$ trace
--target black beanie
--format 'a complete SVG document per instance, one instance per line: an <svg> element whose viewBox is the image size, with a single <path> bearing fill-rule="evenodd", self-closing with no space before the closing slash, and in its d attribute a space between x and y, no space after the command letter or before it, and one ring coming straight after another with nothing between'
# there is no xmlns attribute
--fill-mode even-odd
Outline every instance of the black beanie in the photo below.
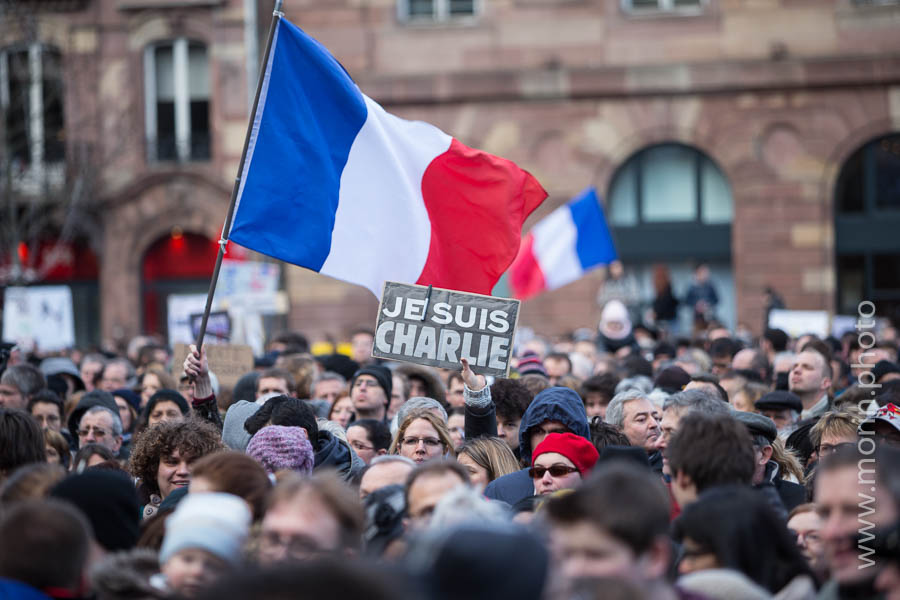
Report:
<svg viewBox="0 0 900 600"><path fill-rule="evenodd" d="M392 373L388 368L378 365L371 365L357 370L353 376L350 387L352 388L355 381L360 375L369 375L375 378L379 385L384 391L389 404L392 391Z"/></svg>
<svg viewBox="0 0 900 600"><path fill-rule="evenodd" d="M183 415L188 415L190 411L188 403L178 391L167 389L160 389L151 396L144 409L144 414L147 418L159 402L169 401L175 403L179 408Z"/></svg>
<svg viewBox="0 0 900 600"><path fill-rule="evenodd" d="M51 491L51 496L70 502L83 512L91 524L96 541L107 551L129 550L135 546L139 537L140 506L134 484L126 473L107 469L87 469L82 473L68 476L56 485Z"/></svg>

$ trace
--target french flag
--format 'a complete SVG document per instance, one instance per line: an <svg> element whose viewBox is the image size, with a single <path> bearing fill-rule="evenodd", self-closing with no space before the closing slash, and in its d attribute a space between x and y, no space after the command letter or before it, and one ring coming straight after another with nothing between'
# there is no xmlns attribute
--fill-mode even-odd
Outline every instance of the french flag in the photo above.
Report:
<svg viewBox="0 0 900 600"><path fill-rule="evenodd" d="M241 177L229 238L236 243L275 258L366 287L380 298L386 280L488 294L517 254L524 220L547 196L535 178L510 161L467 147L430 124L404 120L387 113L382 107L361 92L337 60L325 48L282 17L276 25Z"/></svg>
<svg viewBox="0 0 900 600"><path fill-rule="evenodd" d="M595 189L589 188L565 205L558 208L534 226L522 242L520 250L510 269L509 282L516 298L526 299L542 292L559 288L580 278L591 269L618 259L614 243Z"/></svg>

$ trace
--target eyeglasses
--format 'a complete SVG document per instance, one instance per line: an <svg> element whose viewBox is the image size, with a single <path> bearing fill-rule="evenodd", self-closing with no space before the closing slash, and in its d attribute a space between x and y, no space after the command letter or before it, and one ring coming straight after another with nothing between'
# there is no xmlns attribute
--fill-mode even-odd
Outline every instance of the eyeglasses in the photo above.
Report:
<svg viewBox="0 0 900 600"><path fill-rule="evenodd" d="M440 439L432 437L422 438L406 437L402 439L401 444L406 447L411 448L418 447L419 443L424 443L427 448L435 448L443 445Z"/></svg>
<svg viewBox="0 0 900 600"><path fill-rule="evenodd" d="M367 380L357 379L353 385L354 388L367 387L376 387L379 385L377 381L373 380Z"/></svg>
<svg viewBox="0 0 900 600"><path fill-rule="evenodd" d="M536 466L529 469L529 476L533 479L540 479L544 477L545 473L549 472L552 477L563 477L574 472L578 472L578 468L571 467L564 465L553 465L549 467Z"/></svg>
<svg viewBox="0 0 900 600"><path fill-rule="evenodd" d="M369 446L355 441L350 443L353 448L358 451L369 451L374 450L374 446Z"/></svg>
<svg viewBox="0 0 900 600"><path fill-rule="evenodd" d="M825 455L833 453L837 451L841 448L850 446L853 444L850 442L842 442L844 443L833 444L829 444L825 443L820 445L818 449L818 454L820 458Z"/></svg>
<svg viewBox="0 0 900 600"><path fill-rule="evenodd" d="M79 437L87 437L93 433L95 439L100 440L111 433L104 429L96 427L89 427L78 431Z"/></svg>
<svg viewBox="0 0 900 600"><path fill-rule="evenodd" d="M283 534L273 531L263 532L259 536L260 549L263 553L272 554L279 549L283 549L286 557L297 558L301 558L328 551L319 547L316 541L308 536L304 535L291 535Z"/></svg>
<svg viewBox="0 0 900 600"><path fill-rule="evenodd" d="M798 537L798 542L806 543L810 542L815 544L821 541L820 533L817 531L812 531L798 532L793 530L789 530Z"/></svg>

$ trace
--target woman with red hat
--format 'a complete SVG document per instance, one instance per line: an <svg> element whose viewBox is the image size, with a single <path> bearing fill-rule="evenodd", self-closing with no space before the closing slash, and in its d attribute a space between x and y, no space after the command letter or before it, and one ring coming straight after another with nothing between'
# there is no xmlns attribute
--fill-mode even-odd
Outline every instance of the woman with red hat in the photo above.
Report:
<svg viewBox="0 0 900 600"><path fill-rule="evenodd" d="M534 495L547 495L562 489L576 488L591 470L599 458L599 454L591 442L580 436L568 433L551 433L538 445L533 454L533 463L529 473L534 483Z"/></svg>

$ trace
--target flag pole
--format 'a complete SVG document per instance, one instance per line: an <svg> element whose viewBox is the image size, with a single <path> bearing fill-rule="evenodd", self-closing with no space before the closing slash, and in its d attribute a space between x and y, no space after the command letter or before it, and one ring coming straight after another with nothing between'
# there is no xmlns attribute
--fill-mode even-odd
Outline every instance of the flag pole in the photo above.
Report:
<svg viewBox="0 0 900 600"><path fill-rule="evenodd" d="M282 8L284 0L276 0L261 68L258 76L256 90L241 156L233 186L230 202L222 232L218 244L219 248L210 284L206 303L196 343L197 350L201 351L221 266L229 236L237 197L239 192L251 135L256 117L260 96L268 65L272 43L277 26L283 15Z"/></svg>

